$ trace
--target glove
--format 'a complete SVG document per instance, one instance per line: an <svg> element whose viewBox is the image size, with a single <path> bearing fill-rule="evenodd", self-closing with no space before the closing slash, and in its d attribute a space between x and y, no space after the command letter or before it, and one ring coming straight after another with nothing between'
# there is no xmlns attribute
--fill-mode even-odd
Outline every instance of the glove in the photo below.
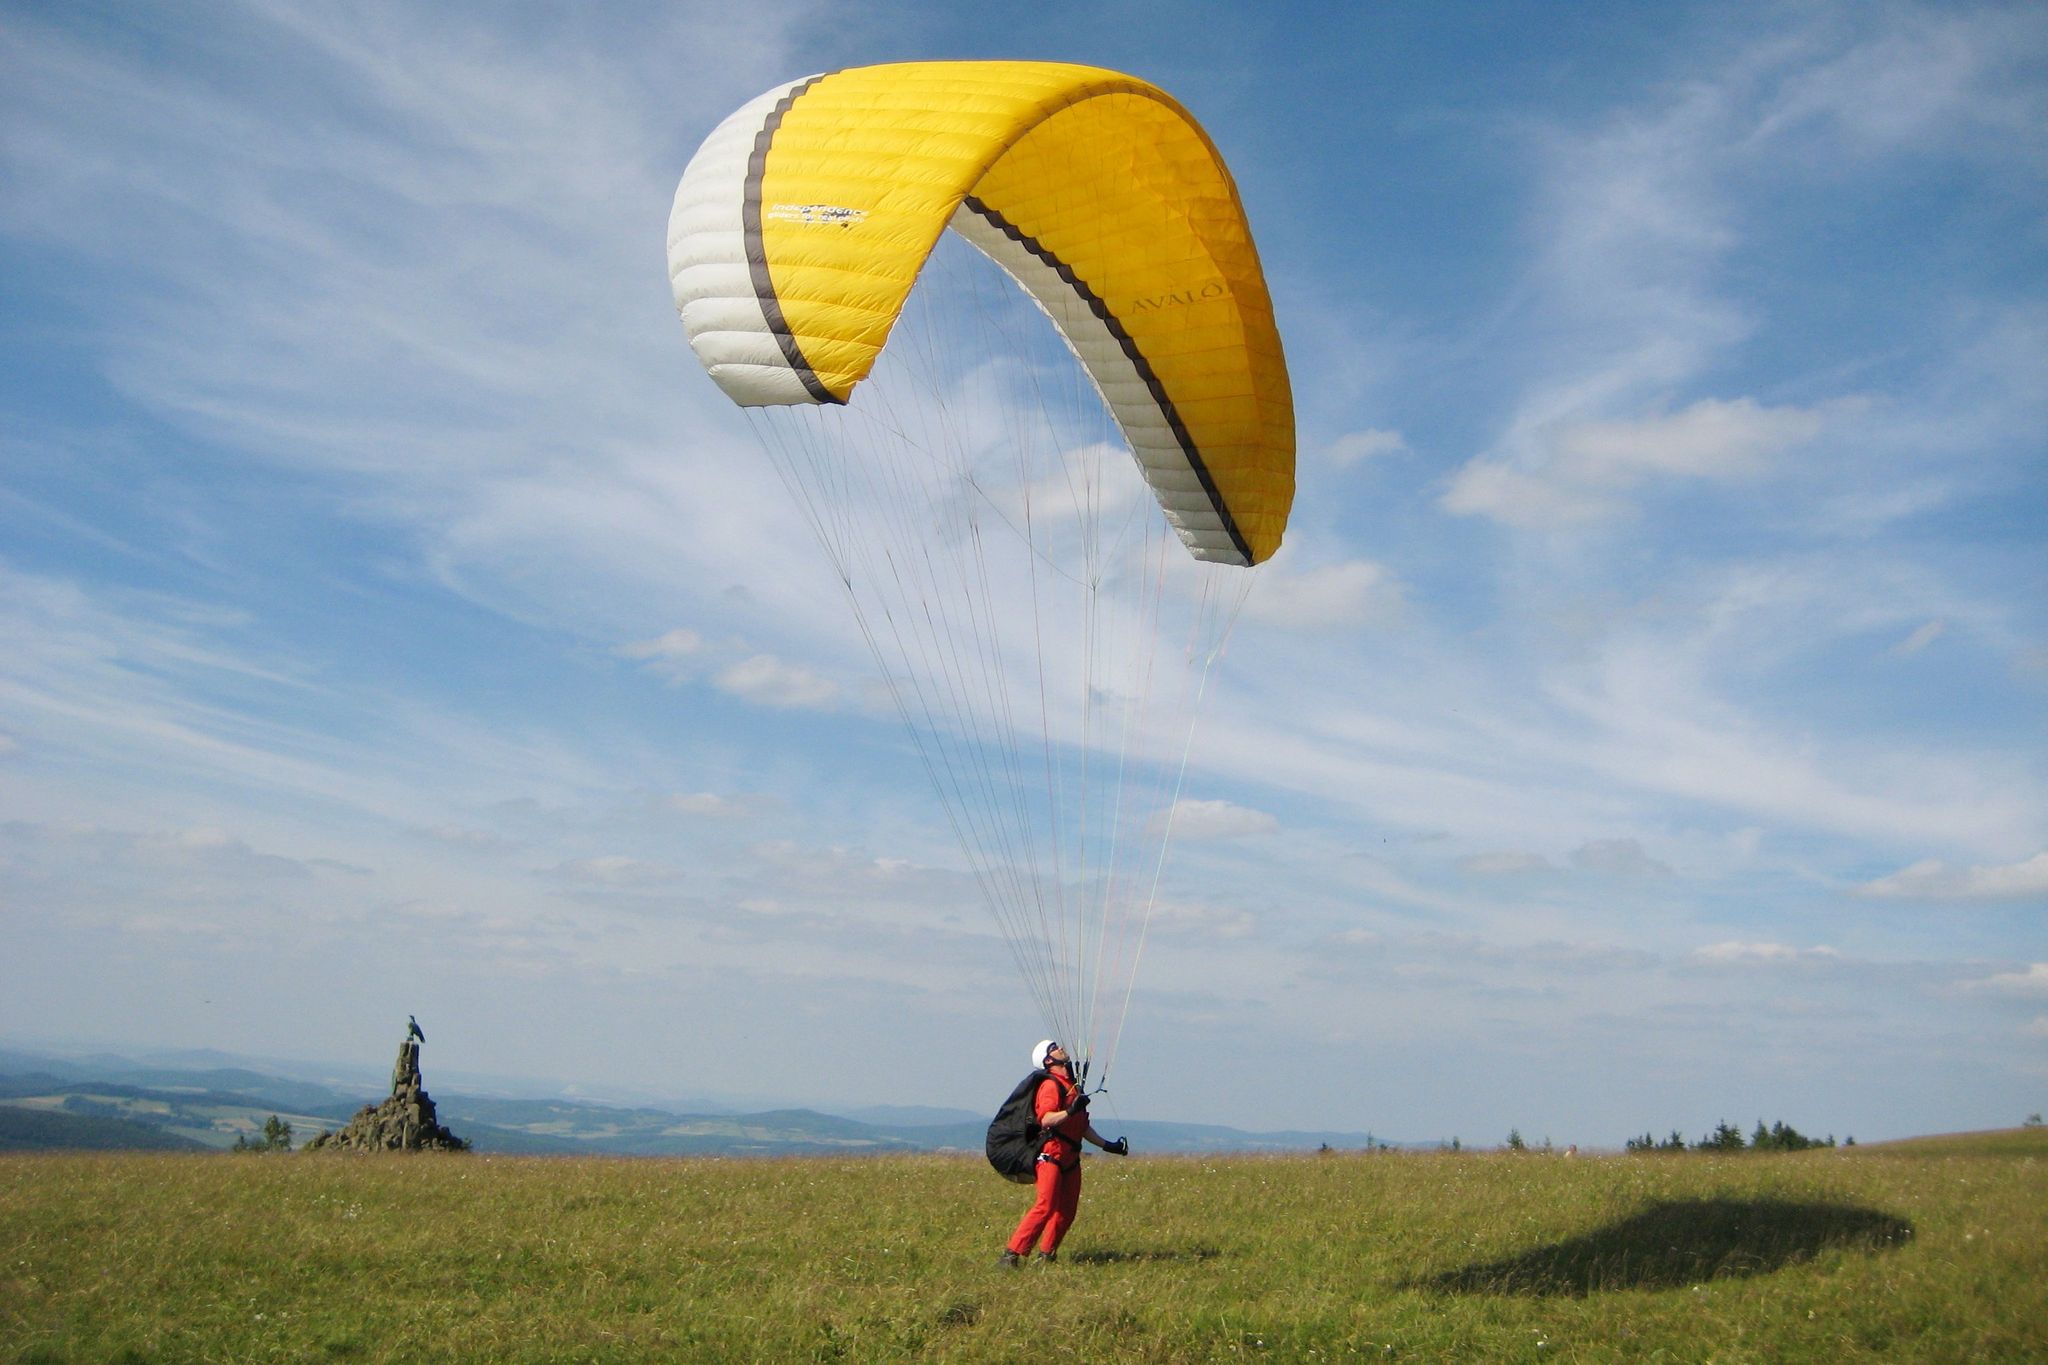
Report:
<svg viewBox="0 0 2048 1365"><path fill-rule="evenodd" d="M1104 1145L1102 1150L1106 1153L1121 1156L1129 1155L1129 1144L1127 1138L1120 1137L1117 1139Z"/></svg>
<svg viewBox="0 0 2048 1365"><path fill-rule="evenodd" d="M1070 1106L1070 1112L1085 1112L1089 1106L1090 1098L1085 1092L1077 1092L1075 1097Z"/></svg>

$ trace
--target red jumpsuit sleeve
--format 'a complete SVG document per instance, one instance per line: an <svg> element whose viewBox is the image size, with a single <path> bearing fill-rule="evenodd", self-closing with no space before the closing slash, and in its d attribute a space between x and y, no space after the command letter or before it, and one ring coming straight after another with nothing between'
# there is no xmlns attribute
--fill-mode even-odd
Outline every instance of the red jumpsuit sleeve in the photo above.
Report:
<svg viewBox="0 0 2048 1365"><path fill-rule="evenodd" d="M1061 1092L1057 1081L1050 1077L1041 1081L1034 1096L1034 1117L1041 1121L1048 1114L1061 1108Z"/></svg>

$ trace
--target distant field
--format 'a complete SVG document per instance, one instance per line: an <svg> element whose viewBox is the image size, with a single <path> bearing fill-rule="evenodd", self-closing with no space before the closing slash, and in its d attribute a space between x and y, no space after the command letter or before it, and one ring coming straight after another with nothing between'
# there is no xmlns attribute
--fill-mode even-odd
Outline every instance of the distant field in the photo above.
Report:
<svg viewBox="0 0 2048 1365"><path fill-rule="evenodd" d="M1844 1149L1850 1155L1900 1155L1933 1156L1968 1155L2028 1157L2048 1156L2048 1128L2038 1127L2006 1129L1919 1137Z"/></svg>
<svg viewBox="0 0 2048 1365"><path fill-rule="evenodd" d="M1601 1157L1421 1154L1091 1160L1081 1221L1059 1266L1000 1273L992 1262L1027 1195L972 1160L932 1156L774 1160L68 1154L0 1156L0 1357L12 1360L1190 1360L2048 1360L2048 1133L2032 1130L1791 1155Z"/></svg>

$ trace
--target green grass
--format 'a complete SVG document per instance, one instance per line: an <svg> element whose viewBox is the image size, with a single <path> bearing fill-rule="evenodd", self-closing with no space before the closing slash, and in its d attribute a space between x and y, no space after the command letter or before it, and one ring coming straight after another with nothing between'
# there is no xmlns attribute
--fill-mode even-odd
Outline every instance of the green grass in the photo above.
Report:
<svg viewBox="0 0 2048 1365"><path fill-rule="evenodd" d="M73 1155L0 1157L0 1357L13 1360L1242 1360L2015 1360L2048 1358L2048 1135L2032 1131L1922 1146L1763 1156L1567 1157L1397 1154L1089 1162L1081 1219L1058 1266L999 1273L993 1260L1029 1193L996 1179L979 1160L938 1157L735 1160L437 1157Z"/></svg>

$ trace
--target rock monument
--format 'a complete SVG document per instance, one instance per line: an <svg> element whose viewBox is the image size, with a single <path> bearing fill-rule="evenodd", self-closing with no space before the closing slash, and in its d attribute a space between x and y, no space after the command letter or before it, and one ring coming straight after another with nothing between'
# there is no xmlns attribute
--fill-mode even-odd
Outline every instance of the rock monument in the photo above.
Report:
<svg viewBox="0 0 2048 1365"><path fill-rule="evenodd" d="M391 1095L379 1105L366 1105L340 1131L322 1132L306 1143L302 1150L383 1151L464 1151L469 1144L439 1124L434 1103L423 1087L418 1057L425 1038L415 1019L409 1017L407 1033L400 1046L393 1072Z"/></svg>

